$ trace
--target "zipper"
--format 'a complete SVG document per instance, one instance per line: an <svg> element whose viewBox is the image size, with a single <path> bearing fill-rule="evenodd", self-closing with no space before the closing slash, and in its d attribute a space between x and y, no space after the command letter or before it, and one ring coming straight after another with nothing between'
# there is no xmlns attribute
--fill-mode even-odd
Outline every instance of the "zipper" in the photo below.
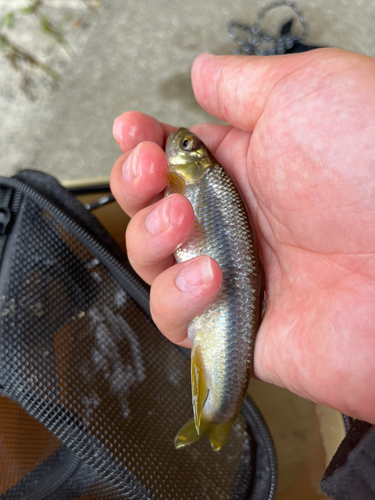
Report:
<svg viewBox="0 0 375 500"><path fill-rule="evenodd" d="M3 252L7 238L7 234L6 233L9 223L11 219L11 215L10 204L13 190L9 188L1 189L0 187L0 263L1 261Z"/></svg>
<svg viewBox="0 0 375 500"><path fill-rule="evenodd" d="M0 186L7 186L19 190L31 199L48 210L59 219L64 222L74 236L76 236L100 261L104 262L109 271L113 277L128 294L141 308L146 315L151 319L151 317L148 294L146 290L130 272L105 248L85 229L67 215L46 198L27 185L16 179L10 178L0 177Z"/></svg>
<svg viewBox="0 0 375 500"><path fill-rule="evenodd" d="M0 235L2 236L4 235L9 222L11 217L11 213L9 208L12 190L10 189L0 191Z"/></svg>

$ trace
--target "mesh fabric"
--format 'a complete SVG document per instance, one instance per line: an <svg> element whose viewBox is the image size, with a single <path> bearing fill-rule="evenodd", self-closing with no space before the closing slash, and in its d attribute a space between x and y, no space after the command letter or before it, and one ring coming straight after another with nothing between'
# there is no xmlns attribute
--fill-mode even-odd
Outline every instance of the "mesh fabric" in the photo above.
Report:
<svg viewBox="0 0 375 500"><path fill-rule="evenodd" d="M217 500L246 498L253 473L254 448L246 420L241 416L231 431L225 448L219 453L213 453L206 438L183 450L175 451L173 443L176 431L192 416L189 361L160 334L150 319L116 281L105 265L49 210L26 196L20 205L17 220L5 246L0 278L0 389L3 395L0 399L0 499L115 499L213 499Z"/></svg>

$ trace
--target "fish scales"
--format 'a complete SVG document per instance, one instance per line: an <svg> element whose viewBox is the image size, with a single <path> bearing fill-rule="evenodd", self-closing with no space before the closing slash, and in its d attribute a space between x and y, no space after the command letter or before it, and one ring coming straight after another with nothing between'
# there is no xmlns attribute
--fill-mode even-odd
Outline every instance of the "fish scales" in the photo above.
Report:
<svg viewBox="0 0 375 500"><path fill-rule="evenodd" d="M206 411L212 411L212 415L215 420L221 421L231 417L243 400L248 384L253 353L254 335L254 326L257 320L254 305L254 296L249 277L252 273L256 277L257 271L253 263L254 255L254 241L244 205L234 185L222 167L216 166L207 172L198 187L194 185L187 185L184 195L192 204L195 215L194 232L189 241L175 252L176 261L182 262L201 255L208 255L217 261L221 268L223 276L221 288L214 302L200 315L189 324L189 335L197 340L202 350L202 361L210 377L210 390L206 405Z"/></svg>
<svg viewBox="0 0 375 500"><path fill-rule="evenodd" d="M192 366L193 403L196 436L190 422L188 432L182 428L177 444L182 446L195 440L206 431L214 449L220 449L231 426L237 417L245 396L252 368L255 336L260 324L261 312L262 270L257 242L243 201L232 179L197 138L196 142L209 159L199 171L188 162L176 165L167 146L167 155L171 172L184 177L187 168L193 169L193 175L199 179L184 178L183 194L191 203L195 216L194 230L188 241L175 251L176 262L182 262L201 255L208 255L217 261L222 271L222 285L213 303L202 313L189 323L188 334L193 343ZM203 404L198 409L199 390L196 386L203 382L206 389ZM180 129L175 136L182 135L177 143L181 145L184 137L196 137L185 129ZM168 193L181 192L181 184L173 184L173 177ZM199 362L195 360L195 349L199 349Z"/></svg>

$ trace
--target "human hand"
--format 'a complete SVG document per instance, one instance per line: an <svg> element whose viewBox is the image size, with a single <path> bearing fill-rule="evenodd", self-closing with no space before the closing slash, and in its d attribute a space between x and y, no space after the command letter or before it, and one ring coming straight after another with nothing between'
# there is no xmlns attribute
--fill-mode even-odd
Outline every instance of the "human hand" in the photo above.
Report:
<svg viewBox="0 0 375 500"><path fill-rule="evenodd" d="M349 415L375 423L375 222L375 61L368 57L333 49L322 49L303 54L271 57L215 56L202 55L195 61L192 71L192 82L197 101L207 111L231 125L198 125L191 128L203 141L237 184L249 208L258 238L266 275L267 310L256 339L254 369L257 378L285 387L306 398L339 410ZM135 270L151 286L151 309L155 323L171 341L188 346L187 323L213 301L220 286L221 274L219 266L211 259L201 257L193 261L174 265L173 250L192 233L194 217L191 205L184 197L176 194L164 199L162 193L167 184L167 162L162 148L169 133L177 129L138 112L128 112L115 120L114 135L124 153L116 163L111 176L111 189L123 209L132 217L126 236L128 255Z"/></svg>

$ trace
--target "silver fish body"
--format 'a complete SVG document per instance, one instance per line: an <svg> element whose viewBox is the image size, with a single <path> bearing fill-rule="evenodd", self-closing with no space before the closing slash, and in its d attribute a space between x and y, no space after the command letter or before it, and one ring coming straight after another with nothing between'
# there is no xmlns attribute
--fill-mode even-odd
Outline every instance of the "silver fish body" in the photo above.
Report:
<svg viewBox="0 0 375 500"><path fill-rule="evenodd" d="M216 450L221 447L231 426L237 417L245 397L252 368L255 337L261 321L263 274L257 241L243 201L233 181L200 141L186 129L180 129L175 136L174 150L179 145L186 144L185 136L195 139L196 150L202 152L199 158L193 157L196 162L201 161L202 169L194 170L184 178L184 167L192 169L191 162L183 162L167 151L172 181L167 193L180 192L191 202L195 216L194 231L188 241L175 251L176 262L182 262L201 255L208 255L217 261L222 271L222 285L215 300L205 311L190 322L187 332L193 344L192 361L192 376L195 435L193 429L182 429L176 439L177 447L189 444L206 432L209 436L212 447ZM182 176L184 185L178 179L174 175ZM204 388L196 387L203 383Z"/></svg>

